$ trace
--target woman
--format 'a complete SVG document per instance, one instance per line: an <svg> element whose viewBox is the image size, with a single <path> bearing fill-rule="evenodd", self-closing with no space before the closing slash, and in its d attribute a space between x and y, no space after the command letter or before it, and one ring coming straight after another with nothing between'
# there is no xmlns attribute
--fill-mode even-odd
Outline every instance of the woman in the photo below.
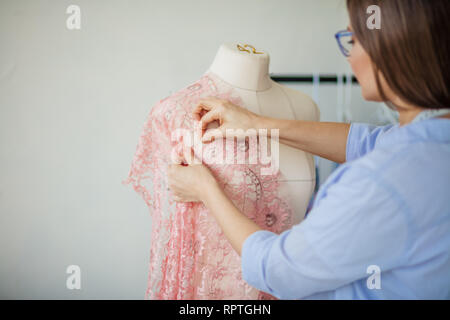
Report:
<svg viewBox="0 0 450 320"><path fill-rule="evenodd" d="M259 116L229 102L211 97L202 101L193 112L204 128L212 121L219 121L220 128L206 131L202 137L205 142L222 135L227 128L243 129L256 128L279 129L281 142L342 164L320 188L311 211L304 221L279 235L260 228L235 207L219 187L209 170L202 164L172 165L169 171L169 184L178 201L201 201L214 216L237 253L241 255L243 278L251 285L282 299L321 298L338 299L409 299L450 298L450 114L450 59L449 23L450 7L448 0L420 0L376 1L346 0L351 24L346 32L339 32L336 37L361 86L363 98L370 101L384 101L399 113L399 124L380 127L357 123L353 124L272 119ZM381 8L381 29L370 30L366 27L367 7L375 4ZM351 49L345 50L348 44L352 45Z"/></svg>

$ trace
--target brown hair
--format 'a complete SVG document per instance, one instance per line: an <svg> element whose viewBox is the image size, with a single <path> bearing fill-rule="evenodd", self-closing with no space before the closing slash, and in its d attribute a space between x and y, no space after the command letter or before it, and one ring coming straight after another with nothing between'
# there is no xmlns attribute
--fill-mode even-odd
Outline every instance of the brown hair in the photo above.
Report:
<svg viewBox="0 0 450 320"><path fill-rule="evenodd" d="M427 108L450 108L450 96L449 92L450 72L450 0L347 0L347 7L353 31L355 36L372 60L377 86L381 96L388 106L395 110L395 105L388 100L380 84L379 71L383 74L390 89L404 101L418 107ZM366 11L370 5L378 5L381 13L381 29L369 29L366 24L369 16Z"/></svg>

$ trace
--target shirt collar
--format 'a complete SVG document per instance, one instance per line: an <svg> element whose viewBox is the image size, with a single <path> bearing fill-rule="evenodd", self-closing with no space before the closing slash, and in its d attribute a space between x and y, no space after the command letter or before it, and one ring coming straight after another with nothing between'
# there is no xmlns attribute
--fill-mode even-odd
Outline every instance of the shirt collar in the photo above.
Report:
<svg viewBox="0 0 450 320"><path fill-rule="evenodd" d="M390 146L400 144L406 144L418 142L427 142L450 143L450 119L444 118L429 118L431 119L422 120L418 122L408 124L400 127L399 124L395 124L387 131L380 138L377 142L377 145L382 146Z"/></svg>

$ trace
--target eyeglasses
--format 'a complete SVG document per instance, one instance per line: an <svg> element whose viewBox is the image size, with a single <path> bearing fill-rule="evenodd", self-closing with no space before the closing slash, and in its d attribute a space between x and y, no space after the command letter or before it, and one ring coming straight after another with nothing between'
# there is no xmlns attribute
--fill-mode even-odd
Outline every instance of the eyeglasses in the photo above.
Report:
<svg viewBox="0 0 450 320"><path fill-rule="evenodd" d="M353 32L347 30L343 30L336 33L335 36L336 39L339 47L344 56L348 57L350 56L350 52L354 43L353 39L352 41Z"/></svg>

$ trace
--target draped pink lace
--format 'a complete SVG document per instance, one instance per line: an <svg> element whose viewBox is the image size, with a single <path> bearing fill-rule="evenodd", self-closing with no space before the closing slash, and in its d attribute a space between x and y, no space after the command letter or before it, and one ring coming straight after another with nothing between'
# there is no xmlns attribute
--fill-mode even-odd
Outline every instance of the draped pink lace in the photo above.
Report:
<svg viewBox="0 0 450 320"><path fill-rule="evenodd" d="M171 141L171 133L178 128L193 130L195 121L191 115L191 111L200 98L211 96L229 100L238 105L243 105L241 99L232 87L223 81L213 73L207 72L198 81L159 101L150 111L139 140L128 177L121 183L126 184L131 183L135 191L141 195L149 209L152 219L151 245L148 282L145 299L217 299L259 300L276 298L249 285L242 279L241 258L234 250L215 219L201 203L175 203L167 186L166 170L171 161L172 148L177 145L177 141ZM292 211L280 181L280 172L273 175L261 175L262 164L208 164L209 167L226 193L236 206L262 228L278 234L292 227ZM204 146L203 153L206 157L217 150L220 145L215 142Z"/></svg>

